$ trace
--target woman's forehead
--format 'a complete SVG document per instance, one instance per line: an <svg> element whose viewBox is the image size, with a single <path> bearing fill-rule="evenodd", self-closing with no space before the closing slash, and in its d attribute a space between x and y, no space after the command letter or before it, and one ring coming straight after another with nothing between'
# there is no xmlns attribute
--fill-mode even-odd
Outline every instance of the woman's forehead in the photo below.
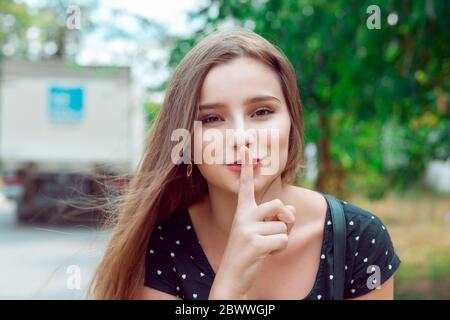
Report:
<svg viewBox="0 0 450 320"><path fill-rule="evenodd" d="M269 67L258 60L246 57L234 59L227 63L218 65L212 68L206 76L202 86L199 104L222 103L226 105L237 104L242 104L249 99L258 96L272 96L284 103L282 91L278 75Z"/></svg>

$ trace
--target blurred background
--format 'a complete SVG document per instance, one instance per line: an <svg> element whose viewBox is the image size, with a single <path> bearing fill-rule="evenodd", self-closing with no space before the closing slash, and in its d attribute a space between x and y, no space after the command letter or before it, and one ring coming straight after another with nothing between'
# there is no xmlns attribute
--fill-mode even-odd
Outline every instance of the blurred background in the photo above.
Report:
<svg viewBox="0 0 450 320"><path fill-rule="evenodd" d="M296 184L331 193L377 214L387 226L402 264L396 275L396 299L450 299L450 19L450 4L444 0L405 1L245 0L168 0L164 1L114 0L0 0L0 261L0 299L83 299L88 282L110 236L110 230L99 228L104 216L86 203L86 195L95 198L107 192L120 192L127 183L127 175L133 171L142 152L145 135L160 107L168 80L174 68L199 39L212 30L241 26L253 30L273 43L285 53L295 68L303 105L307 168L298 174Z"/></svg>

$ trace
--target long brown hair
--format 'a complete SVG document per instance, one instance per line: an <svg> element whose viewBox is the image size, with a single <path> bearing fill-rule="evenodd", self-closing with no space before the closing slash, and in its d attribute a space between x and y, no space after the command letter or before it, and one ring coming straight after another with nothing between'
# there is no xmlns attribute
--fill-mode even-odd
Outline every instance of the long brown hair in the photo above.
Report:
<svg viewBox="0 0 450 320"><path fill-rule="evenodd" d="M286 57L271 43L254 32L239 28L233 30L213 32L197 44L183 59L176 68L170 82L161 108L148 134L145 151L137 170L131 180L120 205L107 223L114 226L113 233L107 246L105 254L91 281L88 294L96 299L135 299L139 288L143 285L145 257L147 246L155 223L169 218L177 209L189 207L207 195L207 183L194 164L191 178L186 179L186 164L176 165L171 160L171 150L175 143L171 139L171 134L175 129L184 128L193 134L194 122L197 118L198 101L202 84L208 72L213 66L227 62L235 58L244 56L254 58L268 66L278 75L292 123L290 134L287 164L281 176L284 183L293 183L298 167L303 167L303 145L304 141L301 104L294 70Z"/></svg>

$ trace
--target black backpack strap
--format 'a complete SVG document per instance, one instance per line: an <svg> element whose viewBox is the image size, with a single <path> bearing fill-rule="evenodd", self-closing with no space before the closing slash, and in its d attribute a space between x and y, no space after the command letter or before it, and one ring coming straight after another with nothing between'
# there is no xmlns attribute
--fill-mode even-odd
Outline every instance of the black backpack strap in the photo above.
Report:
<svg viewBox="0 0 450 320"><path fill-rule="evenodd" d="M333 271L332 294L332 298L338 300L342 300L344 295L345 266L346 250L346 242L347 238L346 233L346 223L344 211L340 201L330 194L323 194L327 201L330 208L333 228L333 233L334 237L333 242L333 253L334 261L333 265L334 269Z"/></svg>

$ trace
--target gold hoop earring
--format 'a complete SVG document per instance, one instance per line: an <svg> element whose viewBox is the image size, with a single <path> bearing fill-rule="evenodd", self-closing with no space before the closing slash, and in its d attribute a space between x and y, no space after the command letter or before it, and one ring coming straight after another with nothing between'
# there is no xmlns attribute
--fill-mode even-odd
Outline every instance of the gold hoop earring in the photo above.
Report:
<svg viewBox="0 0 450 320"><path fill-rule="evenodd" d="M186 169L186 176L189 178L192 174L192 168L193 170L192 164L188 164L187 168Z"/></svg>

